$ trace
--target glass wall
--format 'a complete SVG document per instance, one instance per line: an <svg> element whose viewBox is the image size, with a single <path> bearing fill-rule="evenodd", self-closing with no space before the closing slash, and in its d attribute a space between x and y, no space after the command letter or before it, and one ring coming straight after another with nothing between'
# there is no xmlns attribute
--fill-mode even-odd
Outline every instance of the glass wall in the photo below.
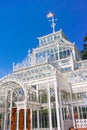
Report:
<svg viewBox="0 0 87 130"><path fill-rule="evenodd" d="M43 58L43 62L45 62L46 58L48 58L48 61L51 62L55 61L59 59L63 59L69 57L72 53L72 48L67 46L63 46L65 45L59 47L59 48L55 46L52 48L52 47L48 49L46 49L42 51L36 52L35 56L36 62L40 62Z"/></svg>
<svg viewBox="0 0 87 130"><path fill-rule="evenodd" d="M68 120L72 119L71 106L70 94L64 91L62 91L61 94L62 109L63 119L63 120L67 120L70 119Z"/></svg>
<svg viewBox="0 0 87 130"><path fill-rule="evenodd" d="M76 119L87 119L87 93L85 92L81 93L76 93L72 95L73 103L74 117Z"/></svg>
<svg viewBox="0 0 87 130"><path fill-rule="evenodd" d="M60 59L62 59L68 57L72 54L72 48L66 46L62 46L60 47L59 48L59 53Z"/></svg>
<svg viewBox="0 0 87 130"><path fill-rule="evenodd" d="M39 127L42 128L49 128L49 106L48 95L48 91L45 89L43 89L39 91L39 101L41 104L41 106L39 112L39 116L38 118L37 111L37 110L32 112L32 126L33 128L37 128L38 120L39 117ZM57 126L57 118L56 114L55 99L55 92L53 87L51 87L49 91L50 95L50 102L51 106L50 104L51 113L52 127L52 128L56 128Z"/></svg>

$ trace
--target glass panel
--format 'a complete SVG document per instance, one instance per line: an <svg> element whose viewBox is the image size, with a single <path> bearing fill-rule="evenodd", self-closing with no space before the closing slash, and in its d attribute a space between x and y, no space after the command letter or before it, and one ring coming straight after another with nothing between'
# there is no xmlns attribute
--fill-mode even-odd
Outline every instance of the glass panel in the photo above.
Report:
<svg viewBox="0 0 87 130"><path fill-rule="evenodd" d="M63 50L62 49L62 47L59 47L59 51Z"/></svg>
<svg viewBox="0 0 87 130"><path fill-rule="evenodd" d="M51 102L55 102L55 93L54 88L50 88L50 98Z"/></svg>
<svg viewBox="0 0 87 130"><path fill-rule="evenodd" d="M32 111L32 126L33 128L37 128L37 111Z"/></svg>
<svg viewBox="0 0 87 130"><path fill-rule="evenodd" d="M51 111L52 121L52 127L55 128L57 127L57 120L56 113L56 109L54 107Z"/></svg>
<svg viewBox="0 0 87 130"><path fill-rule="evenodd" d="M47 99L48 101L47 96L47 91L45 90L43 90L39 92L39 95L40 103L47 103Z"/></svg>
<svg viewBox="0 0 87 130"><path fill-rule="evenodd" d="M51 54L50 59L50 61L54 61L54 54Z"/></svg>
<svg viewBox="0 0 87 130"><path fill-rule="evenodd" d="M55 59L58 60L58 53L55 53Z"/></svg>
<svg viewBox="0 0 87 130"><path fill-rule="evenodd" d="M49 127L48 123L49 124L48 111L48 109L44 109L40 110L39 116L39 119L40 123L39 121L40 127L41 128L48 128Z"/></svg>
<svg viewBox="0 0 87 130"><path fill-rule="evenodd" d="M70 56L70 52L71 51L67 50L67 56Z"/></svg>
<svg viewBox="0 0 87 130"><path fill-rule="evenodd" d="M63 52L63 56L65 59L66 55L66 51Z"/></svg>
<svg viewBox="0 0 87 130"><path fill-rule="evenodd" d="M60 55L60 59L64 58L62 56L62 52L60 52L59 55Z"/></svg>
<svg viewBox="0 0 87 130"><path fill-rule="evenodd" d="M76 95L74 94L72 94L72 99L75 100L76 100Z"/></svg>
<svg viewBox="0 0 87 130"><path fill-rule="evenodd" d="M81 96L79 92L77 95L77 99L81 99Z"/></svg>
<svg viewBox="0 0 87 130"><path fill-rule="evenodd" d="M56 48L54 48L54 52L57 52L59 50Z"/></svg>

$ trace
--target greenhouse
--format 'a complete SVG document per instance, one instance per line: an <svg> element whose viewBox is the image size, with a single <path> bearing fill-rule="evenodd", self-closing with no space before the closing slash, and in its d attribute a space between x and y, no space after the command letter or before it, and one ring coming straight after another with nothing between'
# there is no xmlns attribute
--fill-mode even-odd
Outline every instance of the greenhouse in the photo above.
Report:
<svg viewBox="0 0 87 130"><path fill-rule="evenodd" d="M38 37L39 43L39 45L31 51L32 50L29 50L26 58L20 63L13 64L13 72L0 79L0 129L3 130L59 130L68 130L71 128L87 128L87 60L81 60L81 54L76 45L68 40L62 30L60 30L39 38Z"/></svg>

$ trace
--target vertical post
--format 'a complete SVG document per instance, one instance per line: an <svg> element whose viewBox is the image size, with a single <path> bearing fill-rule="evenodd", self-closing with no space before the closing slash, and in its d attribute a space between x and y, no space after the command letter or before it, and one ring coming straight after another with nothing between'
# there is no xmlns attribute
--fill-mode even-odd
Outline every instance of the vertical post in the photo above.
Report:
<svg viewBox="0 0 87 130"><path fill-rule="evenodd" d="M81 107L81 114L83 120L83 116L82 105Z"/></svg>
<svg viewBox="0 0 87 130"><path fill-rule="evenodd" d="M51 26L53 30L53 33L55 33L55 24L56 26L55 20L56 20L58 19L54 19L54 15L56 15L50 12L49 13L47 16L47 18L52 18L50 21L52 22Z"/></svg>
<svg viewBox="0 0 87 130"><path fill-rule="evenodd" d="M57 44L58 54L58 60L60 60L59 49L59 44Z"/></svg>
<svg viewBox="0 0 87 130"><path fill-rule="evenodd" d="M57 44L58 54L58 61L60 60L59 49L59 44ZM60 63L61 62L57 62L58 68L60 71Z"/></svg>
<svg viewBox="0 0 87 130"><path fill-rule="evenodd" d="M72 53L70 54L71 62L72 70L74 70L74 64L73 57Z"/></svg>
<svg viewBox="0 0 87 130"><path fill-rule="evenodd" d="M26 114L27 110L26 106L27 98L27 90L25 88L25 94L24 107L24 130L26 130Z"/></svg>
<svg viewBox="0 0 87 130"><path fill-rule="evenodd" d="M75 60L75 51L74 46L75 48L75 41L74 44L73 48L72 52L73 50L73 56Z"/></svg>
<svg viewBox="0 0 87 130"><path fill-rule="evenodd" d="M73 107L72 94L72 87L70 83L71 90L70 94L71 106L72 117L73 123L74 129L75 127L75 123L74 114Z"/></svg>
<svg viewBox="0 0 87 130"><path fill-rule="evenodd" d="M48 94L48 103L49 115L49 129L52 130L52 121L51 112L51 108L50 95L50 86L48 82L48 90L47 88Z"/></svg>
<svg viewBox="0 0 87 130"><path fill-rule="evenodd" d="M12 95L13 91L11 91L11 95L10 104L10 122L9 129L11 129L11 122L12 110Z"/></svg>
<svg viewBox="0 0 87 130"><path fill-rule="evenodd" d="M39 110L37 110L37 127L39 130Z"/></svg>
<svg viewBox="0 0 87 130"><path fill-rule="evenodd" d="M37 110L37 126L38 130L40 125L39 124L39 110ZM38 88L38 83L37 86L37 101L39 101Z"/></svg>
<svg viewBox="0 0 87 130"><path fill-rule="evenodd" d="M53 34L55 31L55 25L56 25L54 21L55 21L54 17L52 15L52 19L51 22L52 20L52 25L51 26L53 29Z"/></svg>
<svg viewBox="0 0 87 130"><path fill-rule="evenodd" d="M8 129L7 128L7 92L6 90L5 97L5 106L4 119L4 130Z"/></svg>
<svg viewBox="0 0 87 130"><path fill-rule="evenodd" d="M62 130L64 130L64 124L63 117L62 108L61 95L61 91L59 89L59 99L60 111L61 122L61 126Z"/></svg>
<svg viewBox="0 0 87 130"><path fill-rule="evenodd" d="M17 130L19 130L19 109L17 107Z"/></svg>
<svg viewBox="0 0 87 130"><path fill-rule="evenodd" d="M66 107L66 111L67 119L69 114L69 109L67 104Z"/></svg>
<svg viewBox="0 0 87 130"><path fill-rule="evenodd" d="M57 84L57 80L56 78L55 89L55 97L56 109L57 121L57 130L61 130L60 125L60 121L59 112L59 108L58 95L58 88L59 86Z"/></svg>
<svg viewBox="0 0 87 130"><path fill-rule="evenodd" d="M78 119L80 119L79 107L78 103L77 94L76 95L76 101L77 107Z"/></svg>

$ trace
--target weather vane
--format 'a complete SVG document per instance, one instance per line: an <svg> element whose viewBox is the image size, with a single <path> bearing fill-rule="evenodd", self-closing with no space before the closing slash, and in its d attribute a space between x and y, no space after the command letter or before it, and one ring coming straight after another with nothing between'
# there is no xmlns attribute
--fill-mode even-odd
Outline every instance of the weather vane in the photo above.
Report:
<svg viewBox="0 0 87 130"><path fill-rule="evenodd" d="M56 25L55 20L56 20L58 19L54 19L54 15L56 14L50 12L47 14L47 18L53 18L50 20L48 20L52 22L51 26L53 30L53 34L55 31L55 27Z"/></svg>

